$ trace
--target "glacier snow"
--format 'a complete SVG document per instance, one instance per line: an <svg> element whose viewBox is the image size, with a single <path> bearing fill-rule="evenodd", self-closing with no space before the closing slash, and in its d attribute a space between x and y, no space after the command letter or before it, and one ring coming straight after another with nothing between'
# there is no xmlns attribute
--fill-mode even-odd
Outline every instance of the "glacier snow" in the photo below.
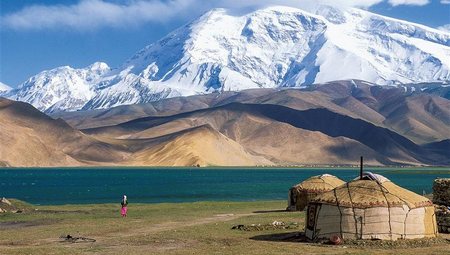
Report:
<svg viewBox="0 0 450 255"><path fill-rule="evenodd" d="M12 88L9 86L1 82L0 83L0 93L5 92L7 92L11 90Z"/></svg>

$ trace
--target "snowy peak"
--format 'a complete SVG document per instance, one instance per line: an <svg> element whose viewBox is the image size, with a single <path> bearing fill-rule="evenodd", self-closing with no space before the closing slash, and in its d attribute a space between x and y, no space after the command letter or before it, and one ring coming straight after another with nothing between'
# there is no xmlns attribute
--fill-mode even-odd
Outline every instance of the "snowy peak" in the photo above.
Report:
<svg viewBox="0 0 450 255"><path fill-rule="evenodd" d="M369 31L373 33L384 34L400 34L406 36L423 39L429 41L444 45L446 46L450 46L450 34L442 31L419 24L387 17L380 15L371 13L363 10L353 8L348 11L354 16L358 16L362 17L365 24L365 32Z"/></svg>
<svg viewBox="0 0 450 255"><path fill-rule="evenodd" d="M111 70L110 68L106 63L102 62L96 62L85 68L99 75L103 75L110 71Z"/></svg>
<svg viewBox="0 0 450 255"><path fill-rule="evenodd" d="M0 83L0 93L3 93L11 90L12 88L9 86L1 82Z"/></svg>
<svg viewBox="0 0 450 255"><path fill-rule="evenodd" d="M421 25L389 18L354 8L343 10L324 5L313 14L298 9L286 7L270 7L237 17L225 9L214 9L187 26L181 28L158 42L143 49L127 63L126 68L136 74L154 81L170 81L183 82L195 92L214 89L231 90L255 87L300 86L318 82L353 78L383 84L440 81L449 80L450 75L448 71L450 67L449 35Z"/></svg>
<svg viewBox="0 0 450 255"><path fill-rule="evenodd" d="M346 23L347 19L346 18L345 11L328 5L323 5L321 6L320 6L315 10L315 14L324 18L328 21L334 24L341 24Z"/></svg>
<svg viewBox="0 0 450 255"><path fill-rule="evenodd" d="M24 101L30 103L41 111L55 111L62 110L71 111L80 109L87 101L95 95L93 86L98 83L103 76L111 70L105 63L98 62L83 69L75 69L69 66L60 67L50 70L44 71L32 77L22 84L16 89L10 91L5 95L14 100Z"/></svg>
<svg viewBox="0 0 450 255"><path fill-rule="evenodd" d="M142 49L117 69L111 70L105 63L97 62L83 69L62 67L40 73L9 93L10 98L29 102L41 110L47 111L107 108L125 104L143 103L170 97L209 93L217 91L235 91L252 88L305 87L315 83L323 83L331 81L357 79L383 85L429 82L450 82L450 34L421 25L386 17L355 8L341 9L323 5L312 13L295 8L274 6L243 14L224 9L211 10L194 21L172 32L162 39Z"/></svg>
<svg viewBox="0 0 450 255"><path fill-rule="evenodd" d="M256 87L271 87L279 85L292 63L297 59L304 58L310 51L315 41L319 41L326 28L323 18L292 8L285 7L279 8L272 7L242 16L234 16L224 9L215 9L207 13L192 23L179 29L156 43L147 47L127 62L126 68L133 66L131 72L152 80L168 82L174 81L185 84L195 92L222 90L232 90Z"/></svg>

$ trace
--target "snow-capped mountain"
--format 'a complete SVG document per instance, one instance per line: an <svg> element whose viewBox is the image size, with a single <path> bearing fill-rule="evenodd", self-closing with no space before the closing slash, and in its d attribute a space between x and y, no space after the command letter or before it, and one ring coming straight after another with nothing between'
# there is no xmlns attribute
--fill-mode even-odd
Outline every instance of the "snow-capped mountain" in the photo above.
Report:
<svg viewBox="0 0 450 255"><path fill-rule="evenodd" d="M12 89L11 87L1 82L0 83L0 93L5 92L6 92Z"/></svg>
<svg viewBox="0 0 450 255"><path fill-rule="evenodd" d="M421 25L377 15L363 10L353 8L344 10L325 6L318 9L314 14L298 9L287 7L270 7L239 16L225 9L214 9L193 22L178 29L159 41L144 48L118 68L111 71L106 65L97 63L90 67L76 70L69 67L63 67L41 73L31 78L17 89L6 94L10 98L29 102L42 110L49 111L106 108L124 104L142 103L168 97L183 96L227 90L241 90L250 88L301 87L316 83L347 79L358 79L383 85L425 82L450 81L450 34Z"/></svg>
<svg viewBox="0 0 450 255"><path fill-rule="evenodd" d="M74 111L82 108L91 98L95 96L94 86L99 83L102 78L110 69L106 63L98 62L82 69L75 69L68 66L59 67L48 71L44 71L32 77L22 84L16 89L9 91L5 96L11 99L15 100L28 102L40 110L49 112L61 110L68 111Z"/></svg>

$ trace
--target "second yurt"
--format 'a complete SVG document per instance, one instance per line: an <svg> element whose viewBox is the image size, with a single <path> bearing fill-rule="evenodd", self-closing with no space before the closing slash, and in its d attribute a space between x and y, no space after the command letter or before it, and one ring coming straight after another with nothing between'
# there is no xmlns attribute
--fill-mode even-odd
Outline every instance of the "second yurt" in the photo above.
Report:
<svg viewBox="0 0 450 255"><path fill-rule="evenodd" d="M436 219L433 204L429 199L401 187L395 184L383 176L366 173L363 177L356 179L325 193L319 195L312 199L308 205L305 234L309 239L314 240L325 238L358 239L380 239L385 240L408 239L428 237L437 237Z"/></svg>
<svg viewBox="0 0 450 255"><path fill-rule="evenodd" d="M326 174L322 174L324 175L313 176L294 186L289 190L288 197L288 205L287 210L292 211L300 211L305 209L310 199L321 193L331 190L345 183L345 182L338 178L332 175Z"/></svg>

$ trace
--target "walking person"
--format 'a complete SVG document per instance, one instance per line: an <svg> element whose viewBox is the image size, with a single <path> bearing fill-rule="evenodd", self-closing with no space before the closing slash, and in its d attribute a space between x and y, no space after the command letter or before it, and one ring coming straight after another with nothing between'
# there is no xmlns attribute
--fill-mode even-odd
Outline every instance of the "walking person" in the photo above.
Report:
<svg viewBox="0 0 450 255"><path fill-rule="evenodd" d="M123 195L123 198L121 202L121 213L122 217L126 217L127 215L127 207L128 203L127 196L125 195Z"/></svg>

